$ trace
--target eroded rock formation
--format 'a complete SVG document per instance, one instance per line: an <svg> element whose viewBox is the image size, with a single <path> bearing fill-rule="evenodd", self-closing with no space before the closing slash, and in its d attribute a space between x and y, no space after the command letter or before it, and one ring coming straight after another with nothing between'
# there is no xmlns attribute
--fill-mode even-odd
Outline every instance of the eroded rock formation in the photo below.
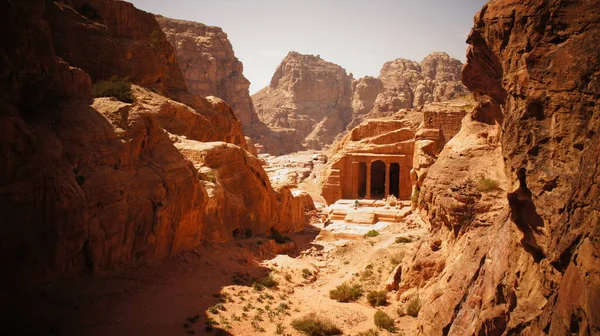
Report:
<svg viewBox="0 0 600 336"><path fill-rule="evenodd" d="M156 18L168 40L174 47L181 69L189 90L193 94L200 96L216 96L227 102L232 108L236 116L240 120L245 134L251 138L261 152L276 154L291 151L293 146L283 139L281 135L274 132L261 122L257 116L249 92L250 82L243 76L243 63L237 59L227 35L220 27L208 26L201 23L172 19L157 15Z"/></svg>
<svg viewBox="0 0 600 336"><path fill-rule="evenodd" d="M409 109L432 103L453 100L467 95L468 91L460 81L460 70L463 63L442 52L435 52L425 57L420 63L414 61L400 58L384 64L377 79L366 77L358 80L356 86L360 91L360 95L355 95L353 102L353 107L360 107L354 110L354 119L348 126L350 130L364 120L389 116L397 112L401 109Z"/></svg>
<svg viewBox="0 0 600 336"><path fill-rule="evenodd" d="M290 52L279 65L271 80L270 85L264 88L252 96L253 101L259 118L266 124L284 137L282 141L290 142L297 145L296 150L301 148L316 149L321 149L324 145L331 144L337 135L344 130L351 116L351 103L352 95L351 78L342 67L324 60L318 56L306 55L295 52Z"/></svg>
<svg viewBox="0 0 600 336"><path fill-rule="evenodd" d="M475 17L475 25L469 36L468 61L463 70L463 82L476 96L478 103L473 112L463 120L463 126L458 134L443 150L429 171L420 191L419 205L431 226L431 238L420 247L411 264L404 267L399 291L402 301L418 295L423 307L419 313L420 329L424 335L498 335L509 334L532 335L592 335L600 333L600 316L596 307L600 306L600 249L598 148L600 144L600 58L597 46L600 39L600 1L532 1L496 0L486 5Z"/></svg>
<svg viewBox="0 0 600 336"><path fill-rule="evenodd" d="M227 103L216 97L203 98L188 93L173 52L152 15L138 10L126 2L103 0L65 2L0 2L0 10L6 19L0 22L2 64L0 114L0 151L2 158L0 185L0 234L2 283L22 284L77 272L102 271L157 261L207 240L220 241L232 239L236 232L268 233L271 227L284 231L297 230L303 222L304 197L296 197L286 188L274 191L256 158L248 153L240 123ZM124 103L112 98L91 98L92 81L114 76L129 77L133 82L133 103ZM80 46L93 40L93 53ZM252 185L252 192L239 188ZM71 61L80 67L69 66Z"/></svg>

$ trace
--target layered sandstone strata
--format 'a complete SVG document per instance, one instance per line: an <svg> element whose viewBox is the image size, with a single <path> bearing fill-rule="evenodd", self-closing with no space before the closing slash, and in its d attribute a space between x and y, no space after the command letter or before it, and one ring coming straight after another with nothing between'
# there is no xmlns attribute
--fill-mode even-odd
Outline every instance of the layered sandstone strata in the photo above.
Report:
<svg viewBox="0 0 600 336"><path fill-rule="evenodd" d="M402 300L418 296L423 306L419 314L420 328L424 334L463 335L467 334L592 335L600 333L600 317L596 308L600 302L600 250L598 216L600 174L597 170L600 141L599 72L600 13L594 9L600 7L600 1L577 2L532 0L526 3L510 0L496 0L486 5L475 17L475 25L469 36L468 62L463 71L463 83L477 95L478 104L470 115L465 118L460 132L444 149L429 171L420 191L419 205L431 226L432 239L421 245L411 264L404 266L399 294Z"/></svg>
<svg viewBox="0 0 600 336"><path fill-rule="evenodd" d="M351 78L342 67L324 60L318 56L306 55L295 52L290 52L279 65L271 80L270 85L264 88L252 96L253 101L259 118L276 132L282 135L282 141L296 143L299 148L320 149L327 144L331 144L337 135L344 130L351 116L351 103L352 95Z"/></svg>
<svg viewBox="0 0 600 336"><path fill-rule="evenodd" d="M0 150L3 154L0 178L0 234L2 281L17 284L78 272L101 271L157 261L205 241L225 241L233 238L236 232L268 233L272 227L282 231L298 230L303 223L304 197L296 197L287 189L273 190L260 164L244 148L246 144L239 122L226 102L216 97L199 97L188 93L173 53L153 16L121 1L91 1L61 2L1 2L0 11L7 16L0 24L2 33L0 62L5 70L0 77L0 85L3 89L0 117ZM128 76L133 82L134 103L124 103L112 98L90 98L92 80L114 76ZM97 58L83 50L76 52L76 45L87 38L94 42ZM77 36L60 34L77 26ZM194 152L203 158L196 160L188 148L202 148ZM253 186L252 191L240 190L240 186ZM71 60L82 68L69 66ZM158 93L168 94L173 100Z"/></svg>
<svg viewBox="0 0 600 336"><path fill-rule="evenodd" d="M377 78L367 77L357 80L356 87L361 90L356 93L353 101L354 113L354 119L348 126L350 130L364 120L389 116L402 109L410 109L437 102L443 102L459 98L468 95L468 90L460 81L460 73L462 64L459 60L451 58L448 54L441 52L435 52L425 57L420 63L414 61L400 58L384 64Z"/></svg>
<svg viewBox="0 0 600 336"><path fill-rule="evenodd" d="M260 152L267 152L275 155L295 150L294 141L290 142L286 135L276 133L260 121L256 114L249 92L250 82L243 76L243 64L236 56L227 35L220 27L208 26L201 23L167 18L157 14L156 18L167 38L175 50L186 83L191 93L200 96L216 96L227 102L232 108L236 116L240 120L245 134L249 136ZM254 148L250 148L253 153Z"/></svg>

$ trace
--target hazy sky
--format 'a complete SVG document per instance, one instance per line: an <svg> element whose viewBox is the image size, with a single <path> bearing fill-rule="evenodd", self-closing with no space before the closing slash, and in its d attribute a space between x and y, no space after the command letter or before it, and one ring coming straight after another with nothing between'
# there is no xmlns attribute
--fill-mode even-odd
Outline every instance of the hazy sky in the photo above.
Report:
<svg viewBox="0 0 600 336"><path fill-rule="evenodd" d="M277 66L289 51L293 50L301 53L319 55L324 59L340 65L357 78L367 75L377 76L383 63L398 58L405 58L420 61L428 54L434 51L445 51L451 56L464 62L466 46L465 40L473 24L473 16L487 0L264 0L129 0L140 9L172 18L195 21L221 27L228 35L237 57L244 63L244 74L251 82L250 92L254 93L268 84Z"/></svg>

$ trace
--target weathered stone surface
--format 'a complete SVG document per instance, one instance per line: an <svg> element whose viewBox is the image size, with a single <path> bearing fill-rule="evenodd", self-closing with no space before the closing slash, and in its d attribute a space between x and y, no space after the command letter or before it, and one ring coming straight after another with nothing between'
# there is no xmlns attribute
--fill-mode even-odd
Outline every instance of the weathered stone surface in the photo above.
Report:
<svg viewBox="0 0 600 336"><path fill-rule="evenodd" d="M226 101L231 107L243 126L247 127L257 120L249 93L250 82L243 76L243 65L235 56L232 46L227 37L226 33L219 27L207 26L201 23L172 19L157 15L156 18L167 38L174 48L184 77L190 93L203 97L210 96L216 96Z"/></svg>
<svg viewBox="0 0 600 336"><path fill-rule="evenodd" d="M281 135L281 140L289 151L298 150L303 148L312 149L321 149L326 145L331 144L337 135L344 130L351 116L351 103L352 95L351 78L342 67L324 60L318 56L306 55L295 52L290 52L279 65L271 80L270 85L251 96L260 120Z"/></svg>
<svg viewBox="0 0 600 336"><path fill-rule="evenodd" d="M348 129L355 127L364 120L390 116L402 109L409 109L437 102L449 101L467 95L468 91L460 81L460 70L463 63L442 52L434 52L424 58L420 64L415 61L400 58L384 64L377 79L366 77L357 81L356 87L362 92L369 93L355 96L353 100L354 114L354 120L349 124ZM376 92L374 101L372 95Z"/></svg>
<svg viewBox="0 0 600 336"><path fill-rule="evenodd" d="M23 2L0 2L0 11L7 16L0 23L2 34L0 86L5 94L0 97L0 152L3 158L0 167L0 264L3 270L0 282L18 285L80 272L109 270L161 260L207 240L221 241L231 239L235 229L250 228L257 233L268 233L272 226L283 232L299 229L307 201L305 197L295 197L289 189L272 190L260 163L243 148L246 144L240 125L229 106L220 98L195 96L185 92L185 85L172 80L180 77L165 53L170 48L162 34L155 35L157 45L148 49L144 47L152 38L152 27L158 27L153 16L137 10L129 4L112 1L74 2L75 9L64 2ZM102 66L103 52L94 60L75 53L71 57L82 64L83 69L72 67L55 55L54 43L62 37L53 30L56 23L57 31L80 24L82 37L90 34L99 46L117 46L109 51L117 59ZM86 67L98 78L111 75L101 69L110 69L152 89L132 85L135 102L130 104L107 98L89 99L91 83ZM206 141L221 141L227 151L207 151L206 167L195 166L174 146L173 140L199 145ZM132 51L157 52L144 60L152 63L147 74L126 56ZM217 187L211 185L202 169L212 169L225 175L217 179ZM76 13L75 8L98 20L97 15L111 22L110 28ZM62 51L75 49L69 35L59 42ZM176 97L177 102L154 92L163 90ZM249 183L256 187L249 190L239 190ZM257 221L246 221L247 216L254 216Z"/></svg>
<svg viewBox="0 0 600 336"><path fill-rule="evenodd" d="M137 9L130 3L122 1L102 0L71 0L65 1L48 2L46 8L56 54L71 65L85 70L94 80L105 79L112 76L129 77L134 83L154 88L160 92L173 94L179 90L185 90L186 86L173 49L167 41L153 15ZM138 43L131 43L134 39Z"/></svg>
<svg viewBox="0 0 600 336"><path fill-rule="evenodd" d="M599 227L598 223L600 174L597 169L600 144L599 69L600 13L594 9L600 7L600 2L496 0L489 3L475 16L475 25L469 37L468 63L463 70L463 83L477 95L478 104L473 112L463 120L463 128L445 147L429 171L421 189L419 204L432 227L431 240L440 244L422 244L413 262L403 274L400 292L419 288L423 306L419 314L420 328L424 334L468 335L475 334L567 335L592 335L600 333L600 316L596 308L600 301ZM497 181L499 189L483 191L477 182L484 177ZM434 262L443 267L427 265Z"/></svg>
<svg viewBox="0 0 600 336"><path fill-rule="evenodd" d="M304 225L304 201L293 196L289 188L282 187L275 193L265 172L259 160L248 152L235 145L222 142L198 142L179 138L174 145L188 159L193 162L200 174L207 180L204 184L208 194L208 204L204 212L205 228L203 233L207 240L223 242L231 240L233 236L233 231L245 232L249 229L253 234L267 235L274 226L279 232L299 231Z"/></svg>

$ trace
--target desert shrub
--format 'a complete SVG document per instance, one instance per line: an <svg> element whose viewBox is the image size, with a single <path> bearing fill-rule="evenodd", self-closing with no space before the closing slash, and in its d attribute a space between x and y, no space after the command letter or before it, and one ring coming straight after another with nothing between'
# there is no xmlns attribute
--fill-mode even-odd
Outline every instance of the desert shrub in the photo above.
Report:
<svg viewBox="0 0 600 336"><path fill-rule="evenodd" d="M134 100L131 90L131 85L130 81L126 78L121 78L114 76L107 80L98 82L93 84L92 91L92 95L95 97L114 97L119 100L126 103L132 103Z"/></svg>
<svg viewBox="0 0 600 336"><path fill-rule="evenodd" d="M302 277L305 279L307 279L313 275L313 274L310 270L305 268L306 269L302 269Z"/></svg>
<svg viewBox="0 0 600 336"><path fill-rule="evenodd" d="M271 231L271 238L274 239L277 244L284 244L292 241L293 240L289 237L281 234L274 228L272 228Z"/></svg>
<svg viewBox="0 0 600 336"><path fill-rule="evenodd" d="M477 186L477 190L481 192L487 192L500 189L499 188L499 182L495 180L487 178L483 178L478 181Z"/></svg>
<svg viewBox="0 0 600 336"><path fill-rule="evenodd" d="M207 181L214 183L216 183L217 180L215 175L213 171L211 170L209 171L208 171L204 174L204 180Z"/></svg>
<svg viewBox="0 0 600 336"><path fill-rule="evenodd" d="M256 283L263 287L272 288L276 287L278 284L278 282L270 275L267 276L259 279L258 279L254 282Z"/></svg>
<svg viewBox="0 0 600 336"><path fill-rule="evenodd" d="M292 279L292 278L291 274L287 273L284 275L284 279L287 281L291 281Z"/></svg>
<svg viewBox="0 0 600 336"><path fill-rule="evenodd" d="M380 291L370 291L367 295L367 300L371 306L382 306L387 304L387 292L384 290Z"/></svg>
<svg viewBox="0 0 600 336"><path fill-rule="evenodd" d="M371 230L366 233L366 237L376 237L380 235L381 234L377 231L375 230Z"/></svg>
<svg viewBox="0 0 600 336"><path fill-rule="evenodd" d="M412 239L407 237L401 236L396 238L395 243L411 243L412 241Z"/></svg>
<svg viewBox="0 0 600 336"><path fill-rule="evenodd" d="M419 198L420 192L420 190L418 189L416 189L411 196L411 202L415 204L417 203Z"/></svg>
<svg viewBox="0 0 600 336"><path fill-rule="evenodd" d="M379 336L379 332L377 330L373 329L369 329L369 330L357 333L357 335L355 336Z"/></svg>
<svg viewBox="0 0 600 336"><path fill-rule="evenodd" d="M360 277L362 281L369 280L374 274L373 270L368 268L366 269L360 273Z"/></svg>
<svg viewBox="0 0 600 336"><path fill-rule="evenodd" d="M394 320L386 313L382 311L377 311L374 315L374 324L379 328L387 330L391 332L394 332Z"/></svg>
<svg viewBox="0 0 600 336"><path fill-rule="evenodd" d="M331 290L329 294L330 298L336 300L340 302L349 302L357 300L363 294L363 290L361 286L357 284L351 285L345 282L340 285L333 290Z"/></svg>
<svg viewBox="0 0 600 336"><path fill-rule="evenodd" d="M409 316L417 317L419 312L421 308L421 305L419 297L417 296L412 299L406 309L406 314L411 315Z"/></svg>
<svg viewBox="0 0 600 336"><path fill-rule="evenodd" d="M342 334L342 330L340 329L328 320L319 317L314 313L312 313L303 317L292 321L292 326L293 328L310 336L318 336L337 335Z"/></svg>

